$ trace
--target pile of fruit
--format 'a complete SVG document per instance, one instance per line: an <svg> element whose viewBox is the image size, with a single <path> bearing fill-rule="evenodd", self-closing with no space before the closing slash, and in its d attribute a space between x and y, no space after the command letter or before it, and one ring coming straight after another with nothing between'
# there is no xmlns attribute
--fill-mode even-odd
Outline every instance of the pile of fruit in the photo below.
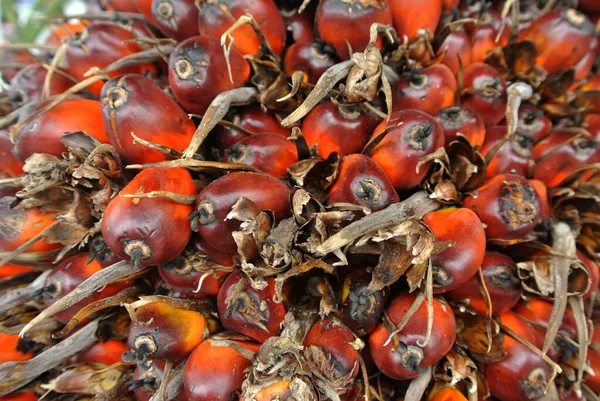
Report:
<svg viewBox="0 0 600 401"><path fill-rule="evenodd" d="M600 1L594 0L312 0L100 0L75 19L48 19L52 34L45 44L9 43L0 46L0 70L7 83L0 98L0 400L279 401L453 401L598 400L600 392L600 110Z"/></svg>

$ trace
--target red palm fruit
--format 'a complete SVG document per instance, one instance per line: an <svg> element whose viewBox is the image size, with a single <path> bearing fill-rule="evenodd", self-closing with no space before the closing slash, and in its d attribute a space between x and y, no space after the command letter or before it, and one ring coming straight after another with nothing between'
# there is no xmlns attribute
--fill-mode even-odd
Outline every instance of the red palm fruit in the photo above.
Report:
<svg viewBox="0 0 600 401"><path fill-rule="evenodd" d="M19 342L20 338L19 335L10 335L0 332L0 343L2 344L0 352L0 363L4 363L16 361L25 361L30 359L35 355L30 352L21 352Z"/></svg>
<svg viewBox="0 0 600 401"><path fill-rule="evenodd" d="M196 293L200 295L217 295L221 286L225 279L228 273L222 272L216 272L207 274L203 271L196 271L191 264L182 255L165 264L159 265L158 270L161 277L166 283L184 293ZM192 251L199 255L208 262L216 263L222 266L229 267L234 266L233 255L219 251L211 246L202 238L198 235L194 235L190 241L190 247Z"/></svg>
<svg viewBox="0 0 600 401"><path fill-rule="evenodd" d="M597 1L593 0L579 0L578 4L579 8L580 8L587 11L596 12L600 12L600 5Z"/></svg>
<svg viewBox="0 0 600 401"><path fill-rule="evenodd" d="M592 391L596 393L600 393L600 351L597 350L597 345L599 344L600 328L594 328L592 342L594 346L588 348L588 365L591 372L585 374L584 378L584 382Z"/></svg>
<svg viewBox="0 0 600 401"><path fill-rule="evenodd" d="M367 142L373 130L381 120L377 115L371 113L365 114L356 106L338 106L331 102L325 102L312 109L302 122L302 132L309 146L316 146L320 156L325 159L333 152L337 152L341 157L354 153L360 153Z"/></svg>
<svg viewBox="0 0 600 401"><path fill-rule="evenodd" d="M475 111L470 108L463 106L451 106L440 110L436 117L437 121L441 124L444 130L445 146L447 146L458 138L457 134L460 133L466 137L472 145L482 147L486 136L486 130L484 121Z"/></svg>
<svg viewBox="0 0 600 401"><path fill-rule="evenodd" d="M586 53L574 67L575 77L575 81L582 81L590 75L596 59L600 50L600 41L595 37L594 37L588 53Z"/></svg>
<svg viewBox="0 0 600 401"><path fill-rule="evenodd" d="M6 129L0 129L0 155L2 162L0 165L0 177L7 176L11 177L16 176L23 174L22 168L24 164L16 158L13 154L12 149L12 144L8 137L8 133Z"/></svg>
<svg viewBox="0 0 600 401"><path fill-rule="evenodd" d="M220 251L232 254L237 251L237 246L232 236L232 232L239 230L240 222L236 220L226 218L235 203L242 197L249 199L261 210L270 210L274 212L275 220L279 221L289 216L291 212L289 197L289 188L282 182L266 174L246 172L234 172L221 177L206 186L198 195L196 205L196 210L191 217L193 230L198 232L209 244Z"/></svg>
<svg viewBox="0 0 600 401"><path fill-rule="evenodd" d="M484 62L488 54L497 48L506 46L508 44L510 37L510 29L504 28L498 38L498 28L490 24L485 24L480 26L472 33L471 42L472 40L471 55L471 62L474 63Z"/></svg>
<svg viewBox="0 0 600 401"><path fill-rule="evenodd" d="M168 37L172 38L178 41L182 41L188 38L199 34L197 22L199 11L195 4L194 0L152 0L152 11L154 18L156 27Z"/></svg>
<svg viewBox="0 0 600 401"><path fill-rule="evenodd" d="M155 359L164 360L175 360L184 358L210 334L209 323L202 314L196 311L176 308L160 302L151 302L141 306L135 310L135 320L131 323L128 339L129 350L124 353L122 357L125 362L136 361L141 368L148 367L150 361Z"/></svg>
<svg viewBox="0 0 600 401"><path fill-rule="evenodd" d="M500 253L486 251L481 266L484 280L491 302L493 315L498 315L509 310L518 303L522 293L522 289L520 283L517 272L517 267L514 261L509 257ZM483 289L476 274L463 285L456 288L445 295L451 299L459 301L466 301L477 313L485 314L487 310L486 301L483 294Z"/></svg>
<svg viewBox="0 0 600 401"><path fill-rule="evenodd" d="M530 161L532 161L532 153L533 143L532 139L523 135L516 133L513 137L504 144L495 154L487 166L486 172L486 176L490 178L503 173L512 173L526 176ZM494 126L487 129L485 142L481 149L481 154L485 156L501 142L506 135L507 131L507 126Z"/></svg>
<svg viewBox="0 0 600 401"><path fill-rule="evenodd" d="M374 362L384 375L394 379L401 380L415 377L426 368L440 360L453 346L456 335L456 325L454 315L451 309L434 298L433 303L433 325L430 339L424 347L419 345L425 338L427 330L427 308L425 302L422 303L400 332L386 345L390 334L385 325L380 323L369 336L369 345ZM394 298L386 310L387 316L393 325L398 325L411 307L417 296L417 292L411 293L401 293Z"/></svg>
<svg viewBox="0 0 600 401"><path fill-rule="evenodd" d="M133 392L137 401L149 401L158 390L164 376L164 371L165 361L159 360L151 362L153 363L148 367L140 368L140 366L136 366L133 376L131 384L128 389ZM174 401L180 400L180 398L175 398Z"/></svg>
<svg viewBox="0 0 600 401"><path fill-rule="evenodd" d="M11 264L4 264L0 269L0 279L8 278L26 273L35 271L36 269L26 266L15 265Z"/></svg>
<svg viewBox="0 0 600 401"><path fill-rule="evenodd" d="M475 213L468 209L451 207L426 214L423 219L435 235L436 241L444 242L451 241L454 245L437 254L433 255L431 260L433 268L433 279L434 293L444 293L460 286L476 274L484 258L486 239L483 225Z"/></svg>
<svg viewBox="0 0 600 401"><path fill-rule="evenodd" d="M135 41L136 35L122 25L112 22L97 21L90 24L82 31L77 33L67 40L67 48L65 56L66 64L65 72L79 80L83 80L86 72L93 67L103 68L123 57L138 53L144 49ZM142 74L146 72L156 73L156 67L150 63L122 67L107 74L110 78L130 73L138 73ZM103 82L96 82L87 88L98 97L103 86ZM99 59L98 54L103 55Z"/></svg>
<svg viewBox="0 0 600 401"><path fill-rule="evenodd" d="M102 234L105 242L112 252L122 259L129 260L146 265L154 265L167 262L177 257L184 249L191 235L191 231L187 217L193 210L192 206L177 203L172 200L164 198L129 198L118 196L113 198L106 209L102 223ZM144 170L137 174L133 180L122 189L121 194L136 194L154 191L165 191L187 196L196 194L196 187L188 171L182 168L152 168Z"/></svg>
<svg viewBox="0 0 600 401"><path fill-rule="evenodd" d="M71 98L63 101L38 117L20 129L15 135L14 153L20 161L24 161L34 153L45 153L59 156L67 150L59 138L66 132L82 131L94 137L104 143L109 143L102 125L98 123L102 117L102 111L100 102L95 100L79 98ZM47 102L43 102L37 107L42 108Z"/></svg>
<svg viewBox="0 0 600 401"><path fill-rule="evenodd" d="M250 74L250 68L248 63L238 51L233 48L229 56L233 83L230 79L224 53L218 38L202 35L189 38L178 44L169 57L169 82L174 95L187 112L200 114L204 113L214 98L221 93L238 87L246 81Z"/></svg>
<svg viewBox="0 0 600 401"><path fill-rule="evenodd" d="M600 114L587 113L585 117L583 127L589 131L592 136L592 139L596 141L596 142L600 142Z"/></svg>
<svg viewBox="0 0 600 401"><path fill-rule="evenodd" d="M135 6L136 12L142 14L152 25L156 25L157 23L154 17L152 10L152 6L153 0L131 0Z"/></svg>
<svg viewBox="0 0 600 401"><path fill-rule="evenodd" d="M517 304L512 311L533 325L538 331L541 337L544 336L552 314L553 307L553 303L540 299L530 299ZM577 331L575 319L573 312L569 309L567 309L560 324L560 330L565 333L573 339L577 339Z"/></svg>
<svg viewBox="0 0 600 401"><path fill-rule="evenodd" d="M9 83L21 69L28 65L37 63L39 61L30 52L22 50L0 50L0 71L4 79Z"/></svg>
<svg viewBox="0 0 600 401"><path fill-rule="evenodd" d="M551 210L548 198L548 189L542 181L534 179L529 180L529 181L535 189L539 197L540 201L540 218L542 222L546 222L551 216Z"/></svg>
<svg viewBox="0 0 600 401"><path fill-rule="evenodd" d="M150 79L144 76L136 74L130 74L109 80L104 86L101 95L104 128L110 141L126 164L149 163L166 160L164 154L135 142L132 133L145 140L158 145L163 145L178 150L184 150L189 144L195 131L195 125L182 108L155 83Z"/></svg>
<svg viewBox="0 0 600 401"><path fill-rule="evenodd" d="M546 116L542 110L538 109L531 105L525 104L520 107L519 112L519 118L517 132L518 133L531 139L535 143L547 136L552 129L552 122L549 117Z"/></svg>
<svg viewBox="0 0 600 401"><path fill-rule="evenodd" d="M247 14L252 15L265 35L274 53L279 56L283 54L286 31L285 24L282 16L273 0L256 0L252 1L240 0L201 0L197 2L200 8L198 22L199 33L219 38L240 17ZM244 25L231 33L234 49L245 55L257 55L261 44L254 30L248 25Z"/></svg>
<svg viewBox="0 0 600 401"><path fill-rule="evenodd" d="M452 7L458 7L460 0L442 0L442 2L443 10L448 12L452 10Z"/></svg>
<svg viewBox="0 0 600 401"><path fill-rule="evenodd" d="M40 64L32 64L23 68L19 72L11 81L11 85L7 93L9 97L15 104L20 105L30 102L36 102L40 100L43 86L45 81L48 70ZM49 95L56 95L61 93L73 86L73 82L57 71L51 77L49 89Z"/></svg>
<svg viewBox="0 0 600 401"><path fill-rule="evenodd" d="M284 71L286 75L291 76L297 71L303 71L303 81L307 82L314 85L325 71L337 63L337 59L332 49L320 42L300 42L295 43L288 47L284 59Z"/></svg>
<svg viewBox="0 0 600 401"><path fill-rule="evenodd" d="M99 264L95 259L87 263L90 254L84 253L66 259L52 270L44 282L44 286L37 294L42 297L44 304L48 307L72 291L80 284L103 268ZM84 299L55 315L56 319L65 324L80 310L91 303L104 298L114 295L132 283L128 282L117 282L105 286Z"/></svg>
<svg viewBox="0 0 600 401"><path fill-rule="evenodd" d="M549 135L534 146L533 151L533 157L536 162L533 177L542 181L548 187L554 187L558 185L565 179L578 169L586 165L600 162L600 147L598 143L592 139L585 137L575 138L576 133L564 130L555 130Z"/></svg>
<svg viewBox="0 0 600 401"><path fill-rule="evenodd" d="M321 0L316 13L316 27L322 41L333 47L341 60L348 60L351 56L350 47L354 53L364 51L369 42L369 29L373 23L392 25L392 14L387 0Z"/></svg>
<svg viewBox="0 0 600 401"><path fill-rule="evenodd" d="M579 91L584 93L589 92L595 92L600 90L600 75L591 75L578 89ZM600 113L600 101L592 96L593 97L581 99L578 101L588 108L588 112L593 113Z"/></svg>
<svg viewBox="0 0 600 401"><path fill-rule="evenodd" d="M444 64L436 64L411 73L408 77L399 79L392 88L392 110L397 111L405 109L416 109L431 114L436 114L440 109L454 105L454 98L457 87L457 83L454 75L450 69Z"/></svg>
<svg viewBox="0 0 600 401"><path fill-rule="evenodd" d="M593 260L589 258L581 251L577 250L576 252L578 257L584 265L589 274L590 281L590 285L588 290L583 296L584 299L589 299L590 296L595 293L598 288L600 281L600 270L597 264Z"/></svg>
<svg viewBox="0 0 600 401"><path fill-rule="evenodd" d="M350 203L366 207L373 211L381 210L391 204L399 201L398 195L389 179L381 168L372 159L365 155L361 154L352 154L345 157L341 164L338 177L334 184L330 189L327 204L331 204L339 202Z"/></svg>
<svg viewBox="0 0 600 401"><path fill-rule="evenodd" d="M233 123L245 130L253 134L264 133L274 133L287 138L291 135L291 129L285 128L281 126L276 116L272 113L264 110L258 105L242 107L238 114L234 115L233 119ZM213 131L215 145L221 153L242 139L247 137L248 134L234 128L228 127L217 126Z"/></svg>
<svg viewBox="0 0 600 401"><path fill-rule="evenodd" d="M430 401L467 401L467 399L460 391L453 387L449 386L442 389L442 390L434 394L427 399Z"/></svg>
<svg viewBox="0 0 600 401"><path fill-rule="evenodd" d="M464 68L471 64L472 60L472 48L471 39L467 33L462 31L456 31L448 34L448 35L444 40L437 51L436 55L444 55L440 62L447 66L452 72L454 76L457 76L459 69L459 57Z"/></svg>
<svg viewBox="0 0 600 401"><path fill-rule="evenodd" d="M127 344L125 341L112 339L105 341L99 341L91 347L77 355L77 356L73 358L72 363L89 363L96 362L105 364L110 366L121 361L121 356L127 349Z"/></svg>
<svg viewBox="0 0 600 401"><path fill-rule="evenodd" d="M442 0L387 0L392 13L393 25L401 39L404 35L410 40L414 39L420 30L427 30L435 32L441 15L442 7Z"/></svg>
<svg viewBox="0 0 600 401"><path fill-rule="evenodd" d="M464 86L466 93L463 97L463 105L470 107L482 117L487 126L496 125L504 119L506 111L506 83L497 70L488 64L480 63L473 63L464 70L463 78Z"/></svg>
<svg viewBox="0 0 600 401"><path fill-rule="evenodd" d="M519 41L529 40L533 42L537 51L536 63L544 68L549 75L575 66L592 48L594 35L594 26L585 15L573 9L558 8L539 17L527 28L520 33Z"/></svg>
<svg viewBox="0 0 600 401"><path fill-rule="evenodd" d="M53 213L47 212L42 212L41 208L15 209L10 209L10 204L14 201L14 197L9 196L0 198L0 221L2 222L0 232L0 250L9 252L13 251L34 237L38 236L42 231L52 224L56 222L56 217ZM61 248L60 244L47 242L42 238L26 249L27 252L42 252L49 251Z"/></svg>
<svg viewBox="0 0 600 401"><path fill-rule="evenodd" d="M521 238L531 232L540 221L542 209L539 196L533 185L523 177L515 174L501 174L486 181L477 191L477 196L467 195L463 201L463 206L472 210L477 214L484 225L487 239L512 239Z"/></svg>
<svg viewBox="0 0 600 401"><path fill-rule="evenodd" d="M291 380L287 379L281 379L271 384L266 385L252 397L254 401L290 401L296 399L297 396L294 391L295 390L295 386ZM308 397L310 399L318 399L317 394L312 391Z"/></svg>
<svg viewBox="0 0 600 401"><path fill-rule="evenodd" d="M390 119L381 123L374 131L373 137L380 135L385 131L389 131L381 141L373 149L370 153L370 157L381 167L397 190L407 190L418 186L427 174L432 164L429 162L421 166L417 172L416 167L420 159L444 145L444 133L443 128L433 117L419 110L405 110L392 113Z"/></svg>
<svg viewBox="0 0 600 401"><path fill-rule="evenodd" d="M494 397L501 401L528 401L542 396L551 376L549 367L543 359L528 348L507 335L503 335L503 350L507 353L506 357L498 361L486 364L484 372L489 390ZM505 312L500 318L502 324L530 342L539 344L540 338L531 325L518 316L511 312Z"/></svg>
<svg viewBox="0 0 600 401"><path fill-rule="evenodd" d="M211 337L196 347L186 362L183 379L184 383L182 397L188 401L212 401L231 400L238 396L248 369L252 363L252 359L248 358L250 354L259 350L261 345L246 341L222 339L218 337ZM249 353L245 355L239 352L244 348Z"/></svg>
<svg viewBox="0 0 600 401"><path fill-rule="evenodd" d="M372 277L371 273L364 269L357 269L348 274L344 279L342 286L340 297L340 317L354 332L360 336L364 336L375 329L384 310L389 293L388 287L381 290L371 290L369 287Z"/></svg>
<svg viewBox="0 0 600 401"><path fill-rule="evenodd" d="M333 374L335 378L346 378L351 379L357 376L359 369L359 353L353 344L356 338L352 331L343 323L336 319L330 318L325 318L314 323L305 336L303 343L305 356L310 360L324 354L327 359L333 368Z"/></svg>
<svg viewBox="0 0 600 401"><path fill-rule="evenodd" d="M28 391L29 392L24 392L12 393L8 395L1 397L0 396L0 401L37 401L38 399L34 392Z"/></svg>
<svg viewBox="0 0 600 401"><path fill-rule="evenodd" d="M261 171L274 177L283 177L287 175L287 168L298 161L298 154L295 144L278 134L262 133L243 138L232 147L226 151L224 161L229 162L246 164L254 167Z"/></svg>
<svg viewBox="0 0 600 401"><path fill-rule="evenodd" d="M220 321L224 328L250 337L261 343L273 336L278 335L280 326L286 313L286 309L283 303L276 302L275 282L273 278L267 279L267 286L261 290L254 289L248 279L240 284L245 275L237 269L229 275L220 289L217 299L217 304Z"/></svg>
<svg viewBox="0 0 600 401"><path fill-rule="evenodd" d="M56 26L51 32L46 42L49 44L53 44L59 46L61 45L63 41L69 38L73 35L84 30L86 26L81 20L74 20L65 22L60 25Z"/></svg>
<svg viewBox="0 0 600 401"><path fill-rule="evenodd" d="M314 41L313 30L313 19L310 14L305 12L299 14L294 12L290 15L286 15L283 13L286 29L291 35L294 43L311 43Z"/></svg>
<svg viewBox="0 0 600 401"><path fill-rule="evenodd" d="M121 12L130 12L134 13L139 12L135 5L135 0L100 0L100 5L105 9L111 10L115 10Z"/></svg>

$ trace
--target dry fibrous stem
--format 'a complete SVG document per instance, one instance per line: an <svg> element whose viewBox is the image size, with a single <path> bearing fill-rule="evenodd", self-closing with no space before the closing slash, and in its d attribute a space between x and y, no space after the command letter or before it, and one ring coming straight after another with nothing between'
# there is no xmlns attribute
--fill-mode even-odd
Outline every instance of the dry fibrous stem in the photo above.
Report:
<svg viewBox="0 0 600 401"><path fill-rule="evenodd" d="M16 306L20 305L34 292L44 287L46 279L51 272L48 270L40 275L26 287L16 288L9 291L3 294L0 298L0 314L2 314L8 310Z"/></svg>
<svg viewBox="0 0 600 401"><path fill-rule="evenodd" d="M210 169L230 171L245 171L260 172L255 168L245 164L196 160L192 159L178 159L176 160L143 164L126 165L127 169L161 168L169 168L184 167L193 170L203 170Z"/></svg>

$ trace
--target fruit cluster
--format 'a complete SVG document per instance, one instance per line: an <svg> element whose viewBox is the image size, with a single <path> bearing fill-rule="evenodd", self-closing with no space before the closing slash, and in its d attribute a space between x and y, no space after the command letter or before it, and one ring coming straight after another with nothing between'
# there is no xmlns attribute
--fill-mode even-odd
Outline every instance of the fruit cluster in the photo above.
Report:
<svg viewBox="0 0 600 401"><path fill-rule="evenodd" d="M54 31L45 45L15 44L0 46L0 71L9 84L0 95L0 365L0 400L277 401L458 401L597 400L600 395L600 105L600 3L596 0L564 1L391 0L101 0L78 18L53 20Z"/></svg>

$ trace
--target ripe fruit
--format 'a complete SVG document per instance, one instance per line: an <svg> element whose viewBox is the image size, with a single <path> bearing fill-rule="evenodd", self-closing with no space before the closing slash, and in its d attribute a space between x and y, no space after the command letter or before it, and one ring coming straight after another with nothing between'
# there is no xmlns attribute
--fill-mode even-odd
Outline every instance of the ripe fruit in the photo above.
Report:
<svg viewBox="0 0 600 401"><path fill-rule="evenodd" d="M182 395L187 401L229 400L237 396L241 389L248 368L253 361L247 357L260 348L259 344L234 338L228 339L226 335L220 335L208 339L196 347L187 360L184 371ZM241 354L237 349L245 349L248 354ZM235 344L236 348L232 347L228 342Z"/></svg>
<svg viewBox="0 0 600 401"><path fill-rule="evenodd" d="M199 114L204 113L214 98L221 93L239 87L248 79L250 72L248 63L237 50L232 49L229 58L232 81L230 78L225 57L218 38L202 35L189 38L179 43L171 54L169 60L169 83L176 98L187 112Z"/></svg>
<svg viewBox="0 0 600 401"><path fill-rule="evenodd" d="M452 348L456 335L456 327L454 315L451 309L446 305L434 298L433 303L433 325L430 339L424 347L418 344L424 341L427 328L427 309L424 301L418 308L401 331L385 346L390 334L385 325L380 323L377 327L369 336L369 345L374 362L384 375L395 379L402 380L415 377L426 368L437 362ZM386 310L389 319L393 325L398 325L406 314L417 297L417 292L411 294L407 293L401 293L396 296Z"/></svg>
<svg viewBox="0 0 600 401"><path fill-rule="evenodd" d="M464 198L463 206L471 209L478 215L481 221L485 226L485 231L487 239L512 239L521 238L529 233L540 222L541 214L540 198L532 184L521 176L513 174L501 174L488 180L484 185L477 190L477 196L468 195Z"/></svg>
<svg viewBox="0 0 600 401"><path fill-rule="evenodd" d="M41 98L42 90L48 70L42 64L32 64L22 68L11 81L11 85L8 91L8 96L16 105L20 106L30 102L38 102ZM53 74L50 81L49 92L49 96L60 94L73 86L73 82L60 73L60 71Z"/></svg>
<svg viewBox="0 0 600 401"><path fill-rule="evenodd" d="M434 115L441 109L453 105L455 93L457 89L457 83L453 72L445 64L436 64L411 73L396 82L392 89L392 103L393 111L408 109L416 109Z"/></svg>
<svg viewBox="0 0 600 401"><path fill-rule="evenodd" d="M437 51L436 55L443 55L441 63L446 65L452 71L453 76L457 76L459 69L459 57L464 69L472 63L472 48L471 39L466 32L460 31L456 31L448 34L448 35L444 40Z"/></svg>
<svg viewBox="0 0 600 401"><path fill-rule="evenodd" d="M401 39L404 35L410 40L414 39L420 30L428 30L435 32L442 10L442 0L387 0L392 13L393 25Z"/></svg>
<svg viewBox="0 0 600 401"><path fill-rule="evenodd" d="M421 166L417 173L416 167L420 159L444 145L444 134L442 126L432 117L420 110L404 110L392 113L390 119L381 123L374 131L373 138L388 132L385 136L370 152L370 156L384 171L397 190L407 190L416 187L427 174L432 164L429 162Z"/></svg>
<svg viewBox="0 0 600 401"><path fill-rule="evenodd" d="M521 296L522 291L517 272L517 267L514 261L509 257L497 252L486 251L481 265L484 281L491 300L492 307L492 311L496 316L510 310L517 304ZM454 300L465 300L477 313L485 314L487 310L486 303L478 276L474 276L465 283L447 294L447 296Z"/></svg>
<svg viewBox="0 0 600 401"><path fill-rule="evenodd" d="M0 340L1 346L0 359L0 363L5 363L15 361L25 361L30 359L35 355L30 352L22 352L19 344L21 339L18 335L10 335L0 332Z"/></svg>
<svg viewBox="0 0 600 401"><path fill-rule="evenodd" d="M431 261L433 269L433 279L434 293L442 293L457 288L474 276L481 265L484 257L486 239L483 226L475 213L467 208L448 208L428 213L422 219L435 234L436 242L452 241L454 245L437 254L433 255Z"/></svg>
<svg viewBox="0 0 600 401"><path fill-rule="evenodd" d="M482 117L487 126L496 125L504 119L506 111L506 82L500 75L498 71L488 64L480 63L474 63L465 68L463 76L463 106L469 106Z"/></svg>
<svg viewBox="0 0 600 401"><path fill-rule="evenodd" d="M482 118L474 111L468 107L454 106L440 109L436 117L437 121L441 124L444 130L445 142L445 146L456 140L458 132L465 136L473 146L482 146L484 142L486 134L485 124Z"/></svg>
<svg viewBox="0 0 600 401"><path fill-rule="evenodd" d="M102 223L102 233L104 240L111 251L121 258L145 265L154 265L167 262L178 256L184 249L191 235L191 231L187 217L193 210L192 206L177 203L170 199L162 198L151 198L143 199L118 196L111 201L106 209ZM122 190L120 194L137 194L155 191L166 191L186 196L194 195L197 190L188 171L182 168L153 168L143 170Z"/></svg>
<svg viewBox="0 0 600 401"><path fill-rule="evenodd" d="M232 254L237 251L237 246L232 236L232 232L239 230L240 222L236 220L226 219L234 204L242 197L249 199L261 210L273 210L276 222L290 216L289 189L285 184L278 180L265 174L245 172L234 172L221 177L208 185L197 195L196 209L191 217L193 230L198 232L209 244L218 250Z"/></svg>
<svg viewBox="0 0 600 401"><path fill-rule="evenodd" d="M283 177L287 175L287 168L299 160L295 144L282 136L277 134L261 133L243 138L232 147L226 151L224 161L229 162L246 164L254 167L261 171L274 177Z"/></svg>
<svg viewBox="0 0 600 401"><path fill-rule="evenodd" d="M589 299L589 297L597 291L600 280L600 270L597 264L593 260L589 258L581 251L577 250L577 256L585 266L585 267L589 274L590 281L590 285L588 290L583 296L584 299Z"/></svg>
<svg viewBox="0 0 600 401"><path fill-rule="evenodd" d="M292 45L287 49L284 60L284 71L287 76L292 76L297 71L303 71L304 81L312 84L316 84L321 75L329 68L336 64L337 60L334 50L328 46L320 42L300 42Z"/></svg>
<svg viewBox="0 0 600 401"><path fill-rule="evenodd" d="M321 0L316 13L316 28L322 41L333 47L341 60L346 60L350 58L353 52L363 52L369 42L369 29L373 23L392 25L392 15L387 0Z"/></svg>
<svg viewBox="0 0 600 401"><path fill-rule="evenodd" d="M217 305L221 323L225 329L246 335L261 343L273 336L278 335L280 326L286 313L286 309L284 305L275 301L275 282L273 278L267 279L267 285L263 290L258 290L252 287L250 282L244 278L244 274L237 269L229 275L223 284L217 298Z"/></svg>
<svg viewBox="0 0 600 401"><path fill-rule="evenodd" d="M449 386L444 388L433 396L434 397L429 398L429 401L467 401L464 395L454 387Z"/></svg>
<svg viewBox="0 0 600 401"><path fill-rule="evenodd" d="M74 363L88 363L93 362L102 363L109 366L121 361L121 356L127 349L127 343L124 341L112 339L105 341L100 341L74 358Z"/></svg>
<svg viewBox="0 0 600 401"><path fill-rule="evenodd" d="M317 149L319 155L325 159L333 152L337 152L341 157L354 153L360 153L374 129L381 120L374 114L364 114L355 106L338 106L332 102L326 102L317 106L304 118L301 128L308 145Z"/></svg>
<svg viewBox="0 0 600 401"><path fill-rule="evenodd" d="M532 139L517 132L513 137L504 144L494 155L487 167L486 174L488 178L504 173L514 173L525 177L532 157L532 151L533 143ZM481 150L481 154L485 156L501 142L506 135L507 130L506 126L494 126L487 129L485 142Z"/></svg>
<svg viewBox="0 0 600 401"><path fill-rule="evenodd" d="M199 34L197 22L199 11L195 4L194 0L152 0L152 11L155 21L154 25L162 31L165 35L178 41L182 41L188 38Z"/></svg>
<svg viewBox="0 0 600 401"><path fill-rule="evenodd" d="M537 142L547 136L552 129L552 122L549 117L544 114L542 110L537 109L533 106L525 104L519 110L519 119L517 133L529 138L534 142Z"/></svg>
<svg viewBox="0 0 600 401"><path fill-rule="evenodd" d="M5 176L17 176L23 173L22 169L23 165L22 162L17 159L12 152L12 145L9 139L7 130L0 129L0 158L2 159L2 163L0 165L0 177Z"/></svg>

